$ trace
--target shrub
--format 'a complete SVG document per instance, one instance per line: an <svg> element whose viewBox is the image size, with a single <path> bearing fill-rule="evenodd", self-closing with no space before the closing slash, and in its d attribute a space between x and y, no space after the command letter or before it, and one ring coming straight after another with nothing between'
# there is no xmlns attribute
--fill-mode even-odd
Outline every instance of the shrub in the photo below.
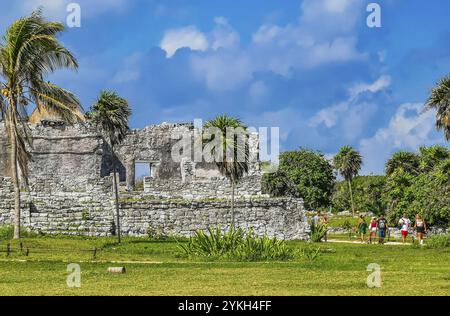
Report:
<svg viewBox="0 0 450 316"><path fill-rule="evenodd" d="M252 229L245 231L240 228L232 228L227 231L223 231L219 228L214 228L206 231L198 230L193 237L191 237L186 245L179 244L185 254L191 257L201 257L211 259L218 259L244 261L288 260L294 258L294 251L286 246L285 242L276 238L271 238L266 236L260 237L256 236Z"/></svg>
<svg viewBox="0 0 450 316"><path fill-rule="evenodd" d="M327 232L327 227L321 223L319 223L315 224L314 221L311 223L311 227L310 236L312 242L321 242L322 238L324 238Z"/></svg>
<svg viewBox="0 0 450 316"><path fill-rule="evenodd" d="M436 235L429 238L428 238L426 243L429 248L445 248L450 247L450 235L446 234L448 235Z"/></svg>
<svg viewBox="0 0 450 316"><path fill-rule="evenodd" d="M14 227L11 225L4 225L0 226L0 240L9 240L13 238L14 234ZM21 229L21 237L25 238L36 237L40 234L33 232L32 232L23 227Z"/></svg>

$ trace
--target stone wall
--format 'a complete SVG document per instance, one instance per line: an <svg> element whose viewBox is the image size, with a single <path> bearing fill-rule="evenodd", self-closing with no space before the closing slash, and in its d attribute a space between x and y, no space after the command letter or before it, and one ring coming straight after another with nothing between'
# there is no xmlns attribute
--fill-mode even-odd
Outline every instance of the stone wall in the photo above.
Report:
<svg viewBox="0 0 450 316"><path fill-rule="evenodd" d="M50 126L39 124L28 124L29 132L33 139L32 147L28 148L31 158L28 165L29 185L27 189L33 192L67 192L87 190L102 179L111 175L113 158L118 166L119 180L123 189L130 191L134 190L135 170L135 163L142 162L151 165L151 175L155 182L148 181L148 191L160 192L162 196L170 196L175 191L179 197L179 188L186 187L185 182L193 182L186 191L188 199L191 195L207 197L213 195L217 197L219 192L225 192L226 180L220 180L220 174L215 164L203 161L194 162L193 148L194 139L201 134L191 123L181 124L164 123L159 125L153 125L130 131L122 144L116 148L114 159L108 144L96 130L88 125L60 125ZM0 176L10 176L10 165L6 134L4 123L0 121ZM254 177L261 176L258 159L258 134L250 134L249 139L250 155L253 159L249 165L248 177ZM260 195L260 181L245 180L236 194L249 195ZM188 141L190 149L182 148L179 162L171 156L180 142L179 137L185 137Z"/></svg>
<svg viewBox="0 0 450 316"><path fill-rule="evenodd" d="M196 179L184 182L174 179L155 179L147 176L144 180L144 194L149 195L167 197L182 197L192 199L198 199L210 197L214 198L221 197L231 197L231 190L230 181L224 177L220 177L208 179ZM263 196L261 192L261 176L259 175L244 177L236 186L235 195L243 197L254 197Z"/></svg>
<svg viewBox="0 0 450 316"><path fill-rule="evenodd" d="M109 180L104 182L95 184L88 191L72 192L22 192L22 225L33 230L51 234L61 234L95 236L108 236L114 233L114 205ZM226 228L231 221L230 201L226 200L212 199L207 200L169 199L157 198L135 194L121 199L121 214L122 234L132 236L144 236L154 231L164 235L189 236L196 230L219 226ZM276 236L285 239L306 239L307 224L305 220L302 200L296 199L281 198L277 199L259 198L237 199L235 207L235 221L237 226L247 228L253 227L258 235ZM10 178L0 178L0 224L10 224L12 219L13 196Z"/></svg>

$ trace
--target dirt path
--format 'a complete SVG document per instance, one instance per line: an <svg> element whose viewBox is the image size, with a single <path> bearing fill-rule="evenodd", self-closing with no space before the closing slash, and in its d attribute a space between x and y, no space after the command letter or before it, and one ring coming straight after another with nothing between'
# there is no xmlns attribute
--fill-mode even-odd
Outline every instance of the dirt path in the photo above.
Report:
<svg viewBox="0 0 450 316"><path fill-rule="evenodd" d="M356 244L367 245L367 243L362 243L359 241L348 241L344 240L328 239L328 241L326 242L333 243L339 243ZM383 244L388 245L401 245L405 246L406 245L411 245L411 243L393 242L386 242ZM374 242L373 244L378 244L378 242Z"/></svg>

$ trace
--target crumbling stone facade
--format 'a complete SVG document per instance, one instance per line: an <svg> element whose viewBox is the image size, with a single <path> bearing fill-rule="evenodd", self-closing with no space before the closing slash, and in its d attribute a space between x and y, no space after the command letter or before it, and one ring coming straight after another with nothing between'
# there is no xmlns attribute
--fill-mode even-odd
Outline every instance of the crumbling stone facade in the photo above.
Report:
<svg viewBox="0 0 450 316"><path fill-rule="evenodd" d="M165 124L149 126L143 129L131 131L121 146L115 149L115 158L111 153L110 147L96 130L87 125L68 126L64 124L48 125L39 123L29 125L33 141L29 166L29 186L22 189L22 222L25 226L48 233L106 236L114 233L114 213L112 175L112 159L116 159L122 194L121 205L122 233L130 235L145 235L155 230L163 234L189 236L196 230L217 226L225 227L230 223L231 215L229 202L230 182L221 176L214 164L194 161L188 153L178 162L172 159L172 150L179 140L173 135L189 135L193 138L197 131L192 124ZM243 227L254 227L256 232L287 239L306 238L303 204L301 200L289 199L272 199L261 194L261 174L258 160L253 158L248 173L237 186L236 225ZM0 121L0 224L11 222L13 203L8 146L4 124ZM147 163L152 174L144 179L143 191L134 192L136 163ZM258 139L255 133L249 136L250 156L258 158Z"/></svg>

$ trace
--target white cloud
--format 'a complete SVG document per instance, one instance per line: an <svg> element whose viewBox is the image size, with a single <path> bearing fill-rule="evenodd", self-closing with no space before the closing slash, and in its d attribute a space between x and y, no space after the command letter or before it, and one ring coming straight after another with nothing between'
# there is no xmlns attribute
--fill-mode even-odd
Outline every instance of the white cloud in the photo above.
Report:
<svg viewBox="0 0 450 316"><path fill-rule="evenodd" d="M226 18L222 17L216 17L214 20L216 25L211 35L211 45L212 49L216 50L221 48L230 49L237 48L239 44L240 40L239 34L232 29L228 22Z"/></svg>
<svg viewBox="0 0 450 316"><path fill-rule="evenodd" d="M208 49L209 45L208 41L205 35L194 26L188 26L181 28L173 29L166 31L160 44L161 48L166 51L166 56L169 58L173 56L178 49L183 48L189 48L192 50L206 51Z"/></svg>
<svg viewBox="0 0 450 316"><path fill-rule="evenodd" d="M390 86L391 82L391 77L388 75L382 75L374 82L370 84L362 83L356 84L350 88L349 92L351 97L351 98L355 98L360 94L366 92L368 92L375 93L384 89Z"/></svg>
<svg viewBox="0 0 450 316"><path fill-rule="evenodd" d="M429 145L442 143L442 137L435 132L434 124L435 120L435 113L432 111L428 111L422 114L423 104L419 103L406 103L399 106L395 114L391 119L388 126L380 129L370 138L362 139L359 144L361 152L365 161L364 170L373 170L381 173L384 167L384 163L394 151L401 150L416 150L421 145Z"/></svg>
<svg viewBox="0 0 450 316"><path fill-rule="evenodd" d="M328 128L333 128L340 120L344 129L344 135L348 135L348 138L354 138L362 129L366 119L369 119L371 115L375 112L376 108L373 104L362 102L363 103L358 102L358 96L365 92L375 93L383 90L390 86L391 82L390 76L386 75L382 75L374 83L361 83L355 84L348 89L349 98L345 101L333 105L320 110L310 121L310 125L314 127L323 124Z"/></svg>
<svg viewBox="0 0 450 316"><path fill-rule="evenodd" d="M227 51L224 51L206 56L192 56L190 63L195 76L200 80L205 82L207 86L210 90L221 92L235 90L251 79L252 75L253 66L252 62L246 54L231 53Z"/></svg>
<svg viewBox="0 0 450 316"><path fill-rule="evenodd" d="M302 12L296 22L283 26L272 24L262 24L252 36L252 41L243 49L239 50L239 36L224 17L215 17L215 27L209 32L204 33L192 26L166 32L160 46L166 51L167 57L171 57L179 47L185 47L204 52L204 54L193 54L190 64L198 79L204 81L211 90L222 91L239 89L250 82L255 72L270 72L287 77L291 75L294 69L308 69L329 63L343 63L358 60L366 60L368 56L357 49L356 24L362 13L360 0L304 0L302 4Z"/></svg>

